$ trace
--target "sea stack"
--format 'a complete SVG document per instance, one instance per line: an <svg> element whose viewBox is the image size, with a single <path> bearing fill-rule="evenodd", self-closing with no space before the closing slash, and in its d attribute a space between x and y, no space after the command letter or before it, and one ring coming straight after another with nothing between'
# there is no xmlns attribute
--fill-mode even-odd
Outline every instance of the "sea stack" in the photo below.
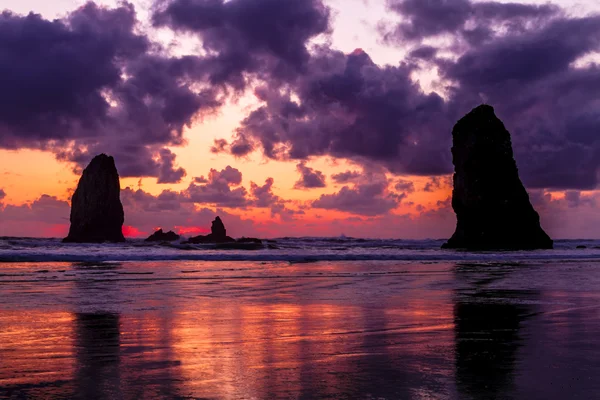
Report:
<svg viewBox="0 0 600 400"><path fill-rule="evenodd" d="M77 187L72 197L70 220L71 224L68 236L62 241L79 243L120 242L125 241L122 231L124 220L124 213L122 204L120 200L120 185L119 176L113 158L104 154L100 154L94 158L84 170Z"/></svg>
<svg viewBox="0 0 600 400"><path fill-rule="evenodd" d="M210 243L230 243L236 240L226 235L226 230L224 225L222 221L218 215L212 222L211 229L211 234L204 236L202 235L190 238L187 243L197 244Z"/></svg>
<svg viewBox="0 0 600 400"><path fill-rule="evenodd" d="M501 120L496 117L493 107L486 105L480 105L456 123L453 130L453 143L452 152L455 171L452 205L457 217L456 233L442 247L447 248L459 248L473 250L512 250L549 249L553 247L553 242L540 226L539 216L531 204L527 193L519 177L513 154L510 135Z"/></svg>

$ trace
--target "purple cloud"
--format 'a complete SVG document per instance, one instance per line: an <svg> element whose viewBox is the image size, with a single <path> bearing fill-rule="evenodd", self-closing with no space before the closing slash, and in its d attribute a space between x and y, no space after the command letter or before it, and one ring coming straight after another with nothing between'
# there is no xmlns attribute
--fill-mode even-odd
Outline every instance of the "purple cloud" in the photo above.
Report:
<svg viewBox="0 0 600 400"><path fill-rule="evenodd" d="M59 20L49 21L36 14L21 16L5 11L0 16L0 83L3 89L0 95L0 149L31 148L54 151L58 159L73 162L83 168L96 153L104 152L112 154L118 163L121 176L154 176L162 183L178 182L186 173L175 166L174 157L166 147L182 145L183 127L190 125L195 115L201 112L210 112L221 105L216 92L211 89L196 90L191 88L198 75L199 58L194 57L172 58L161 55L160 47L138 32L135 10L129 2L113 9L98 6L91 2Z"/></svg>
<svg viewBox="0 0 600 400"><path fill-rule="evenodd" d="M322 195L316 200L311 203L311 207L325 209L336 210L366 216L373 216L386 214L397 207L406 195L404 193L400 195L393 193L389 191L389 181L381 171L365 170L360 179L354 181L353 186L344 186L336 193Z"/></svg>
<svg viewBox="0 0 600 400"><path fill-rule="evenodd" d="M360 178L362 175L360 172L356 171L351 171L350 170L337 174L335 174L331 176L334 182L340 184L345 184L356 180Z"/></svg>
<svg viewBox="0 0 600 400"><path fill-rule="evenodd" d="M242 179L242 175L240 171L227 165L227 167L220 171L213 169L210 170L208 178L200 177L186 189L185 194L190 202L199 203L210 204L221 207L244 207L248 205L247 192L245 188L240 186Z"/></svg>
<svg viewBox="0 0 600 400"><path fill-rule="evenodd" d="M404 21L398 25L396 29L384 35L386 40L400 42L407 41L419 41L425 38L445 34L458 35L463 37L473 44L480 43L494 35L491 28L500 25L511 31L518 31L524 28L524 24L534 19L546 19L560 14L560 8L552 4L536 5L513 3L502 3L493 1L475 2L468 0L389 0L388 5L391 10L403 16Z"/></svg>
<svg viewBox="0 0 600 400"><path fill-rule="evenodd" d="M326 209L342 211L360 215L371 216L385 214L397 207L401 199L400 197L390 194L386 194L386 187L380 182L370 184L360 184L353 187L344 186L338 193L323 195L312 203L312 207Z"/></svg>
<svg viewBox="0 0 600 400"><path fill-rule="evenodd" d="M394 187L396 190L405 193L411 193L415 191L414 183L411 181L400 179L396 182L396 183Z"/></svg>
<svg viewBox="0 0 600 400"><path fill-rule="evenodd" d="M234 0L226 2L222 0L173 0L162 2L153 16L154 25L169 27L174 30L197 34L201 38L203 47L210 55L204 61L210 83L214 85L228 85L240 91L246 87L248 74L271 80L287 80L304 70L310 57L306 44L310 39L329 30L329 9L319 0L297 0L291 1L269 0Z"/></svg>
<svg viewBox="0 0 600 400"><path fill-rule="evenodd" d="M449 124L443 99L436 94L426 94L410 79L411 69L404 65L396 67L380 67L373 63L366 53L357 51L349 55L321 48L310 61L306 74L294 81L294 89L299 100L293 100L289 94L283 94L277 89L261 88L261 98L265 99L265 104L251 113L243 122L238 131L237 140L250 141L261 148L266 157L277 159L306 159L311 156L329 155L351 159L358 162L375 162L385 165L391 172L423 175L448 173L450 169L450 159L448 149L450 145L450 135L440 135Z"/></svg>
<svg viewBox="0 0 600 400"><path fill-rule="evenodd" d="M326 187L325 179L325 175L320 171L314 170L313 168L307 167L305 163L301 163L297 165L297 170L301 175L300 179L295 183L294 188L297 189L303 189L322 188Z"/></svg>

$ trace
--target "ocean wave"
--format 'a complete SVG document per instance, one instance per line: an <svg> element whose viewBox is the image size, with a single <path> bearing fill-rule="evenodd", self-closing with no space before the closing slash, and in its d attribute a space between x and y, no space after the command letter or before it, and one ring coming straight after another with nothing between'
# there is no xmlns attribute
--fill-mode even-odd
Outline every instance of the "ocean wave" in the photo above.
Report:
<svg viewBox="0 0 600 400"><path fill-rule="evenodd" d="M292 263L324 261L455 261L584 260L600 260L600 240L568 240L556 241L554 250L521 251L517 252L470 252L440 249L443 240L399 240L340 238L310 238L283 238L275 239L271 247L257 250L219 249L214 245L184 245L180 243L164 244L148 243L141 240L132 240L125 243L109 244L63 244L57 239L15 238L0 238L0 262L74 262L177 261L287 261Z"/></svg>

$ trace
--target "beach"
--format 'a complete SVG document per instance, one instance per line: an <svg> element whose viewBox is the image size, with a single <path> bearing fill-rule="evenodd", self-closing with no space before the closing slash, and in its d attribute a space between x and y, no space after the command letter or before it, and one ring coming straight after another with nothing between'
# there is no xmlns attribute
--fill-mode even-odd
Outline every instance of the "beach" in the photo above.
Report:
<svg viewBox="0 0 600 400"><path fill-rule="evenodd" d="M311 260L226 260L242 253L222 253L223 260L161 260L1 262L0 272L0 398L92 398L329 399L539 399L594 398L600 395L600 347L597 340L600 330L600 259L594 250L574 250L574 242L557 243L558 250L510 253L469 253L468 260L402 260L400 255L456 254L435 249L410 243L395 250L398 260L377 260L378 249L355 251L357 258L372 253L372 259L315 261ZM257 253L248 253L247 258L258 258ZM309 246L300 250L311 255Z"/></svg>

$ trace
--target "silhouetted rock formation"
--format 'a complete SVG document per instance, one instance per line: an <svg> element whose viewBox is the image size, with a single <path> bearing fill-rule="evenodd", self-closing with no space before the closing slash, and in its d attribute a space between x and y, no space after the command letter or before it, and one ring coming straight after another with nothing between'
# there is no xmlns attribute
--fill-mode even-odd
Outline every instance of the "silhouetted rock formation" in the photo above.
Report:
<svg viewBox="0 0 600 400"><path fill-rule="evenodd" d="M159 229L147 238L144 240L147 242L167 242L179 240L180 236L172 231L166 232L166 233L161 229Z"/></svg>
<svg viewBox="0 0 600 400"><path fill-rule="evenodd" d="M253 238L243 237L241 238L236 240L237 243L249 243L258 244L262 244L262 240L257 238Z"/></svg>
<svg viewBox="0 0 600 400"><path fill-rule="evenodd" d="M218 215L212 222L211 229L211 235L212 235L216 238L225 238L226 236L226 230L224 225L222 221Z"/></svg>
<svg viewBox="0 0 600 400"><path fill-rule="evenodd" d="M190 238L187 243L197 244L210 243L225 243L234 242L236 240L226 235L226 230L224 224L218 215L212 223L211 230L211 234L203 236L203 235L198 236Z"/></svg>
<svg viewBox="0 0 600 400"><path fill-rule="evenodd" d="M541 249L552 248L553 242L540 226L538 213L532 207L528 195L519 178L511 144L510 134L496 116L492 107L487 105L481 105L462 118L454 127L452 152L455 169L452 205L457 217L457 226L454 234L443 247L448 248L462 248L479 250L494 249Z"/></svg>
<svg viewBox="0 0 600 400"><path fill-rule="evenodd" d="M104 154L100 154L93 159L83 172L78 184L77 188L72 197L70 220L71 224L68 236L63 242L70 242L91 243L108 241L113 242L121 242L125 241L122 231L124 220L124 213L120 198L120 187L119 176L113 158Z"/></svg>

